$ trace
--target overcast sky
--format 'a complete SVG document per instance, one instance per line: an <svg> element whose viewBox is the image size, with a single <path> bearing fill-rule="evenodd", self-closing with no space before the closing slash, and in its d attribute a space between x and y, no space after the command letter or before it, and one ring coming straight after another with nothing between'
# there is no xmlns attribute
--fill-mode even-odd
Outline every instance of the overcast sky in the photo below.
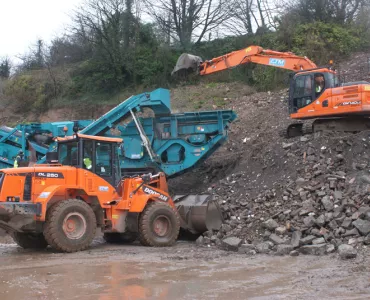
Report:
<svg viewBox="0 0 370 300"><path fill-rule="evenodd" d="M35 43L37 39L43 39L46 43L59 34L63 33L64 29L70 22L70 15L73 9L80 4L83 0L0 0L0 57L7 55L14 59L18 55L28 51L30 45Z"/></svg>

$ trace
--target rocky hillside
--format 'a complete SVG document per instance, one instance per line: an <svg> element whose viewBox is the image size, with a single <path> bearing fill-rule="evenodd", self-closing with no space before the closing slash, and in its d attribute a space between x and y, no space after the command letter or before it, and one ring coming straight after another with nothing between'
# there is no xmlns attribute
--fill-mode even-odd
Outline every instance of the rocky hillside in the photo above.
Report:
<svg viewBox="0 0 370 300"><path fill-rule="evenodd" d="M199 168L171 181L175 191L182 192L188 191L212 193L223 209L226 221L219 232L208 232L197 241L201 244L217 245L249 254L258 253L273 253L297 255L301 253L312 254L322 254L334 252L339 249L343 257L355 256L355 247L359 248L370 243L370 178L369 149L370 145L369 132L364 132L357 134L340 133L330 134L317 134L286 140L278 134L290 122L285 101L287 94L285 90L278 92L267 92L228 98L225 96L225 107L232 108L238 113L239 121L230 128L230 138L228 143L210 158ZM349 81L368 80L368 74L359 69L360 62L364 63L367 54L361 53L340 66L341 74L345 74Z"/></svg>

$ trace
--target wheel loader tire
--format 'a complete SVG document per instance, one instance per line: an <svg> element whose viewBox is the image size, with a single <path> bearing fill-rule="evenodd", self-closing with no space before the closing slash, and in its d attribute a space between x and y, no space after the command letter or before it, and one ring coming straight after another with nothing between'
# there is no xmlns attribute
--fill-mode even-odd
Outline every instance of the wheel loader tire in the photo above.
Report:
<svg viewBox="0 0 370 300"><path fill-rule="evenodd" d="M173 208L167 204L162 202L152 202L147 204L146 208L144 210L141 214L139 220L139 239L142 245L146 246L163 247L169 246L173 245L176 241L178 237L180 228L180 223L177 211Z"/></svg>
<svg viewBox="0 0 370 300"><path fill-rule="evenodd" d="M115 233L104 233L104 237L103 235L104 240L108 243L115 244L126 244L134 242L137 238L137 234L135 233L119 233L113 232Z"/></svg>
<svg viewBox="0 0 370 300"><path fill-rule="evenodd" d="M48 245L47 241L45 239L43 234L41 233L30 233L20 232L16 232L12 234L13 239L16 243L16 244L25 249L45 249Z"/></svg>
<svg viewBox="0 0 370 300"><path fill-rule="evenodd" d="M82 200L72 199L61 201L50 208L47 213L44 229L44 236L49 245L56 250L63 252L71 252L82 251L89 247L95 235L97 225L96 224L96 217L91 207Z"/></svg>

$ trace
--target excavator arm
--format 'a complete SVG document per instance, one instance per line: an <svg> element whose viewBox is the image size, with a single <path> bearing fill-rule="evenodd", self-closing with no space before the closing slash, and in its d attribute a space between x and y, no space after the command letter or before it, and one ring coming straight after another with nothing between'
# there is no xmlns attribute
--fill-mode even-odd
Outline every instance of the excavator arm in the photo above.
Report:
<svg viewBox="0 0 370 300"><path fill-rule="evenodd" d="M281 52L270 50L257 46L250 46L250 47L236 51L202 62L198 63L199 72L200 75L206 75L236 67L244 64L253 63L276 67L289 70L296 71L317 68L316 64L306 57L298 56L291 52ZM194 69L194 64L192 65L189 63L195 59L196 57L198 62L202 59L191 55L188 57L182 55L179 59L173 73L174 73L182 69L187 69L190 67Z"/></svg>

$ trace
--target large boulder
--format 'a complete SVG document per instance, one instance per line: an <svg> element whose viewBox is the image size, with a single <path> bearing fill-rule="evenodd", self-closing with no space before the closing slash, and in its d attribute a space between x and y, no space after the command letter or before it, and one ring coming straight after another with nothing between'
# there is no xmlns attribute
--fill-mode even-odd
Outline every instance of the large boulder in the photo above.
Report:
<svg viewBox="0 0 370 300"><path fill-rule="evenodd" d="M242 240L236 237L228 237L222 240L222 246L225 250L232 251L238 251L238 249L242 243Z"/></svg>
<svg viewBox="0 0 370 300"><path fill-rule="evenodd" d="M268 230L273 231L277 228L279 227L279 225L276 221L272 219L269 219L263 223L263 226L268 229Z"/></svg>
<svg viewBox="0 0 370 300"><path fill-rule="evenodd" d="M343 244L339 246L338 249L339 256L343 259L348 259L355 258L357 256L357 252L355 248L354 248L350 245Z"/></svg>
<svg viewBox="0 0 370 300"><path fill-rule="evenodd" d="M313 255L324 255L326 252L327 245L325 244L319 244L315 245L306 245L299 248L300 253L304 254Z"/></svg>
<svg viewBox="0 0 370 300"><path fill-rule="evenodd" d="M362 235L366 235L370 233L370 221L359 219L358 219L352 223L359 231Z"/></svg>

